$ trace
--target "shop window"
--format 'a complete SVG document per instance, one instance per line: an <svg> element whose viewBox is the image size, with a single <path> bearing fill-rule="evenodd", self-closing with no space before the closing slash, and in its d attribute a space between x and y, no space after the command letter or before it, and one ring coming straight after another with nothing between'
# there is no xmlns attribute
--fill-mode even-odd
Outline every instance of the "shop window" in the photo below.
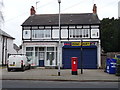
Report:
<svg viewBox="0 0 120 90"><path fill-rule="evenodd" d="M26 47L26 51L33 51L33 47Z"/></svg>
<svg viewBox="0 0 120 90"><path fill-rule="evenodd" d="M47 47L47 51L54 51L54 47Z"/></svg>
<svg viewBox="0 0 120 90"><path fill-rule="evenodd" d="M44 51L44 47L39 47L39 51Z"/></svg>
<svg viewBox="0 0 120 90"><path fill-rule="evenodd" d="M33 53L31 52L26 52L26 56L29 56L27 57L32 56Z"/></svg>

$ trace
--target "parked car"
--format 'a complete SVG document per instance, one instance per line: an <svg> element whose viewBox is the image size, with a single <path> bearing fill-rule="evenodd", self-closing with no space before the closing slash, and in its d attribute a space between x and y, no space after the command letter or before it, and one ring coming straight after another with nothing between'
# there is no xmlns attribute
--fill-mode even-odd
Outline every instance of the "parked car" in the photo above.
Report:
<svg viewBox="0 0 120 90"><path fill-rule="evenodd" d="M27 55L19 54L13 54L9 55L9 57L7 63L7 70L10 71L13 69L21 69L23 71L27 69L30 69L31 65L29 62L31 61L25 56Z"/></svg>

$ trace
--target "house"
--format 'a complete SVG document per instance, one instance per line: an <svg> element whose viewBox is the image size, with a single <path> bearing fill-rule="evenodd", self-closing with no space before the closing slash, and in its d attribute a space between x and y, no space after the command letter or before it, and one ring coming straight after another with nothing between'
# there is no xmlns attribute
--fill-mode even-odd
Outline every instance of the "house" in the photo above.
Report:
<svg viewBox="0 0 120 90"><path fill-rule="evenodd" d="M14 38L2 30L0 28L0 65L6 65L7 63L8 53L11 54L17 53L16 52L13 47L13 40L16 38Z"/></svg>
<svg viewBox="0 0 120 90"><path fill-rule="evenodd" d="M93 9L93 13L70 13L68 14L62 13L61 16L60 33L60 37L59 34L59 14L35 14L35 11L33 7L32 6L31 12L32 12L30 16L25 21L21 26L22 26L22 36L23 44L22 42L23 53L27 55L33 61L31 61L33 66L46 67L56 67L58 66L59 58L58 56L60 55L60 66L63 68L67 69L71 68L71 57L78 57L78 68L81 68L80 63L81 65L81 52L82 52L83 62L83 68L92 69L100 68L101 66L101 56L100 29L100 21L97 15L97 8L95 4L94 3ZM61 43L60 47L61 47L59 50L59 38ZM59 51L60 49L60 53L58 53ZM81 44L82 42L82 46ZM82 51L81 50L82 47Z"/></svg>
<svg viewBox="0 0 120 90"><path fill-rule="evenodd" d="M118 3L118 18L120 18L120 0Z"/></svg>

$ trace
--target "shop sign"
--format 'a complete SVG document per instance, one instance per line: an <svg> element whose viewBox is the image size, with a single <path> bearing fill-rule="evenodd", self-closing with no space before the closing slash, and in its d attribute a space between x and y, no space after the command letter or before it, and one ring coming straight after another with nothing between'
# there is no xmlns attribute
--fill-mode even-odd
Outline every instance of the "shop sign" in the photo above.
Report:
<svg viewBox="0 0 120 90"><path fill-rule="evenodd" d="M56 46L57 44L58 43L53 43L43 42L41 43L23 43L26 45L42 45L40 46L44 45L43 46L49 45L53 45Z"/></svg>
<svg viewBox="0 0 120 90"><path fill-rule="evenodd" d="M64 42L64 46L81 46L81 42ZM82 42L82 46L89 46L96 45L96 42Z"/></svg>

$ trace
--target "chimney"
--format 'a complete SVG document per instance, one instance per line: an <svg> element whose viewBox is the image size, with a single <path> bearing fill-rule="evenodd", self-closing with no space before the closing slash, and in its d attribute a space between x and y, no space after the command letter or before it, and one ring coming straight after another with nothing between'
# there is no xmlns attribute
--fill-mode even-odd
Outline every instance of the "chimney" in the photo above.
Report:
<svg viewBox="0 0 120 90"><path fill-rule="evenodd" d="M34 6L31 6L30 13L30 15L35 15L36 13Z"/></svg>
<svg viewBox="0 0 120 90"><path fill-rule="evenodd" d="M97 7L95 3L93 6L93 14L97 14Z"/></svg>

